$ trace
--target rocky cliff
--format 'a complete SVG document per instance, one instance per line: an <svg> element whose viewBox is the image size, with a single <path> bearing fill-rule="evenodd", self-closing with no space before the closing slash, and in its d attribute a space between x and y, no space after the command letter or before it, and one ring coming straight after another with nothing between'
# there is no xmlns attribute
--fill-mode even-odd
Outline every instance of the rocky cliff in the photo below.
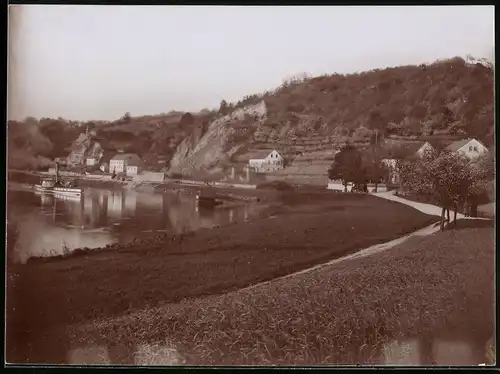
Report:
<svg viewBox="0 0 500 374"><path fill-rule="evenodd" d="M303 77L286 82L275 90L247 97L241 102L224 106L234 108L233 112L212 122L204 136L192 136L182 142L177 149L171 163L172 170L187 174L206 169L246 163L252 151L260 149L276 149L288 159L288 167L282 172L283 176L293 173L307 179L324 174L337 148L347 140L360 147L395 136L405 139L416 139L427 136L452 136L477 138L491 148L494 139L493 100L493 67L487 64L471 63L458 57L426 65L397 67L345 75L335 74L316 77ZM255 111L261 113L258 119L249 118Z"/></svg>
<svg viewBox="0 0 500 374"><path fill-rule="evenodd" d="M170 173L180 173L186 175L191 175L201 171L216 170L215 166L219 166L229 163L230 159L245 143L242 139L251 137L253 133L267 118L267 110L265 102L261 100L258 104L250 105L235 110L231 113L217 118L210 123L206 129L198 129L180 143L177 148L170 162Z"/></svg>
<svg viewBox="0 0 500 374"><path fill-rule="evenodd" d="M79 159L83 161L88 157L95 157L98 161L102 158L104 151L102 146L94 137L94 133L81 133L71 146L71 151L68 157L68 160L74 160Z"/></svg>

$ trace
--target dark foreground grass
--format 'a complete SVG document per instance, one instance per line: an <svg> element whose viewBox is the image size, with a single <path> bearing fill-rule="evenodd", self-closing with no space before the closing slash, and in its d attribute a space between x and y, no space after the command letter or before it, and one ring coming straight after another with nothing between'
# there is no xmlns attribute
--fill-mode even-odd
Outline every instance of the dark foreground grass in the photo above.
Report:
<svg viewBox="0 0 500 374"><path fill-rule="evenodd" d="M492 227L472 228L441 232L425 238L413 238L399 246L369 257L347 261L295 276L227 294L191 300L156 308L150 308L114 319L101 319L88 324L74 326L58 332L71 337L73 346L107 346L112 364L134 364L134 352L140 344L159 345L168 348L171 356L175 356L171 362L192 365L312 365L331 364L395 364L387 361L389 343L418 339L418 362L425 365L449 363L441 362L432 346L439 342L463 342L476 349L476 364L486 361L485 342L494 335L494 265L493 232Z"/></svg>
<svg viewBox="0 0 500 374"><path fill-rule="evenodd" d="M163 304L206 295L223 293L288 274L328 260L342 256L373 244L388 241L434 222L437 218L425 215L407 206L366 195L309 194L301 197L293 194L281 196L288 214L209 230L205 230L174 240L168 240L113 248L93 254L86 253L57 260L34 261L11 269L18 279L10 296L15 312L8 308L8 313L18 327L10 341L12 346L18 348L17 360L64 362L65 343L63 338L49 338L37 346L31 345L32 352L27 347L28 342L32 342L53 328L119 316L138 309L158 307ZM49 347L49 353L43 350Z"/></svg>

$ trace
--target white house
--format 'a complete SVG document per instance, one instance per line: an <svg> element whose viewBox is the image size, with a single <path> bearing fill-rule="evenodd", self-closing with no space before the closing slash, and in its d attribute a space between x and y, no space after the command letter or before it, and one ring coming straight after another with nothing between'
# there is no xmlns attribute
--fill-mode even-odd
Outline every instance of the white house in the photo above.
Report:
<svg viewBox="0 0 500 374"><path fill-rule="evenodd" d="M452 142L451 144L446 147L446 149L453 152L457 152L461 153L471 159L473 159L489 151L487 147L479 141L472 138L467 138L469 139L464 139Z"/></svg>
<svg viewBox="0 0 500 374"><path fill-rule="evenodd" d="M433 150L435 149L429 142L425 141L421 141L402 145L396 148L388 150L385 150L386 156L381 160L387 167L389 171L388 178L388 182L392 184L397 184L399 181L399 177L397 173L396 166L397 159L398 160L416 158L422 157L427 150Z"/></svg>
<svg viewBox="0 0 500 374"><path fill-rule="evenodd" d="M137 154L129 153L119 153L110 159L109 170L110 173L121 173L125 172L129 175L135 175L140 172L143 163L141 159Z"/></svg>
<svg viewBox="0 0 500 374"><path fill-rule="evenodd" d="M96 165L98 161L96 157L87 157L86 160L86 165L88 166L92 166Z"/></svg>
<svg viewBox="0 0 500 374"><path fill-rule="evenodd" d="M139 165L127 165L126 168L126 175L131 175L133 176L138 174L138 171Z"/></svg>
<svg viewBox="0 0 500 374"><path fill-rule="evenodd" d="M452 152L459 152L471 159L473 159L489 151L486 146L476 139L470 138L452 141L439 141L433 146L428 141L411 144L400 147L398 149L387 151L387 157L381 161L389 167L389 182L395 184L399 182L399 178L396 169L396 160L401 159L409 159L417 157L422 157L424 153L427 149L445 149Z"/></svg>
<svg viewBox="0 0 500 374"><path fill-rule="evenodd" d="M284 160L277 150L271 150L273 151L265 150L261 150L263 151L258 151L250 155L248 166L253 170L260 173L270 172L277 171L283 169L284 165Z"/></svg>

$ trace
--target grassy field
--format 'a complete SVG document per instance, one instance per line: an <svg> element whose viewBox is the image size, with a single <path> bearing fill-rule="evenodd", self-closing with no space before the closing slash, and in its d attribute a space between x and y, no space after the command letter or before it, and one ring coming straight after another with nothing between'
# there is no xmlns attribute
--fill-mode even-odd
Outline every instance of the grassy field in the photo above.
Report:
<svg viewBox="0 0 500 374"><path fill-rule="evenodd" d="M25 266L10 267L9 272L18 278L10 298L17 312L9 314L19 327L11 341L31 340L53 327L89 322L96 319L115 317L140 309L157 307L162 304L200 296L226 292L271 279L353 252L370 245L390 240L435 221L436 217L425 215L409 207L367 195L293 192L281 194L281 205L262 205L262 218L249 222L198 231L194 234L122 247L113 247L97 253L50 260L29 261ZM31 360L43 359L58 362L62 359L37 352L38 346L33 352L24 353ZM64 346L64 338L46 340L40 347ZM65 349L54 349L50 351L63 354Z"/></svg>
<svg viewBox="0 0 500 374"><path fill-rule="evenodd" d="M94 352L104 352L108 363L125 364L249 365L303 365L358 364L475 365L487 361L486 341L494 335L494 258L492 223L487 221L460 220L457 229L437 233L428 237L415 237L396 247L375 255L336 264L292 277L225 294L205 297L168 305L148 308L115 318L104 318L68 327L54 327L50 336L68 336L68 347L93 347ZM102 358L92 357L87 362L103 362ZM48 344L49 340L41 339L37 344Z"/></svg>

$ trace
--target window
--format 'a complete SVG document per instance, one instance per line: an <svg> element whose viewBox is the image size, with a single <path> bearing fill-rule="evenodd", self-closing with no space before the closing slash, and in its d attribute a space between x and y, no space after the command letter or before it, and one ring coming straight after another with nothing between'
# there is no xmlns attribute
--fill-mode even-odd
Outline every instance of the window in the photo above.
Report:
<svg viewBox="0 0 500 374"><path fill-rule="evenodd" d="M469 151L472 151L473 150L473 146L469 146Z"/></svg>
<svg viewBox="0 0 500 374"><path fill-rule="evenodd" d="M478 152L478 150L477 146L474 146L474 151L477 152Z"/></svg>

